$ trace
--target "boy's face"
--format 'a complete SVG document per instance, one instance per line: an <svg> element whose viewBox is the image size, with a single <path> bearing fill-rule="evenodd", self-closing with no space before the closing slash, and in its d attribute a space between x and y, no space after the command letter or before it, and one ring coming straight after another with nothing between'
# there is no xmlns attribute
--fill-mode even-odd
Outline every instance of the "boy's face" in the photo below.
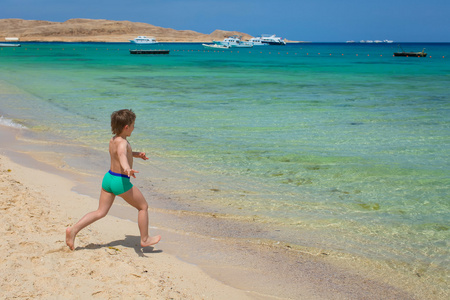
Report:
<svg viewBox="0 0 450 300"><path fill-rule="evenodd" d="M133 121L131 125L126 125L124 129L124 130L126 134L126 136L130 136L133 131L135 127L135 121Z"/></svg>

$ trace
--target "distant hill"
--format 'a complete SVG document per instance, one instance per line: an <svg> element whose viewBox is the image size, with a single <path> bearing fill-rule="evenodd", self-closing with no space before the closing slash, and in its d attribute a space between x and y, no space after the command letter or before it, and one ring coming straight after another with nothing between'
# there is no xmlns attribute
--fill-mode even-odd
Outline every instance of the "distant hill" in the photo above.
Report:
<svg viewBox="0 0 450 300"><path fill-rule="evenodd" d="M213 40L220 40L232 35L240 35L244 41L253 37L244 33L233 31L216 30L210 34L204 34L189 30L177 30L155 26L150 24L144 23L125 21L118 21L90 19L70 19L64 22L55 22L34 20L12 19L0 19L0 42L5 40L6 37L17 37L22 41L52 41L75 42L128 42L129 40L141 35L155 37L158 42L210 42Z"/></svg>

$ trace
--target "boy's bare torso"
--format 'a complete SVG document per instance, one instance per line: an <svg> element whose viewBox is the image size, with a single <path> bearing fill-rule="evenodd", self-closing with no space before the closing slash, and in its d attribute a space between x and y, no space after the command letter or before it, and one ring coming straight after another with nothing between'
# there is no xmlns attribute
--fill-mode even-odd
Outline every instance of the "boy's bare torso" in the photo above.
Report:
<svg viewBox="0 0 450 300"><path fill-rule="evenodd" d="M133 155L131 146L127 140L119 136L115 136L111 138L109 145L109 149L111 160L111 167L110 167L112 172L119 173L127 175L127 174L121 165L119 156L122 150L126 152L126 158L128 162L129 167L131 170L133 163Z"/></svg>

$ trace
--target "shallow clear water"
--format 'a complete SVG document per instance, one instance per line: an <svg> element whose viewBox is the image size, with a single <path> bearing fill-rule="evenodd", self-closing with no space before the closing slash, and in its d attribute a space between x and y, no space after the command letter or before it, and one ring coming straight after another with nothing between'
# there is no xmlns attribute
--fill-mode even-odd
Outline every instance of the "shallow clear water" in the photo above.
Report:
<svg viewBox="0 0 450 300"><path fill-rule="evenodd" d="M169 55L129 55L130 44L98 44L26 43L20 48L2 48L0 52L2 90L0 114L37 132L49 132L67 142L82 143L93 149L105 150L109 139L109 117L112 111L131 107L137 114L136 129L130 140L134 148L145 151L160 161L162 166L178 174L181 187L173 187L180 209L228 214L241 218L252 217L264 223L287 226L289 232L273 238L299 245L340 251L388 261L400 261L421 272L448 271L450 151L450 44L402 44L405 51L419 51L427 47L428 58L392 57L397 50L397 44L300 44L228 51L206 51L198 44L164 44L155 47L172 50Z"/></svg>

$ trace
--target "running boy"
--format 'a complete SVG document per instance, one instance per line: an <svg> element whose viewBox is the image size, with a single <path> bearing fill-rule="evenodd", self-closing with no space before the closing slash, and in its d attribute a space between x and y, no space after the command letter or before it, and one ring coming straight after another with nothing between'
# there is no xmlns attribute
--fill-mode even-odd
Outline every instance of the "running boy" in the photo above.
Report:
<svg viewBox="0 0 450 300"><path fill-rule="evenodd" d="M87 214L83 217L74 225L66 229L66 243L72 251L74 248L74 243L77 233L85 227L106 216L114 201L116 195L120 196L127 202L138 210L138 226L140 231L141 241L141 246L146 247L158 243L162 237L158 236L150 237L148 233L148 204L139 189L131 184L130 177L136 178L135 173L139 173L131 167L133 167L133 157L140 158L144 160L148 160L144 152L132 152L131 146L126 139L133 133L136 116L132 110L124 109L112 113L111 118L111 126L114 136L110 139L109 149L111 160L110 170L105 175L103 179L101 192L98 209Z"/></svg>

